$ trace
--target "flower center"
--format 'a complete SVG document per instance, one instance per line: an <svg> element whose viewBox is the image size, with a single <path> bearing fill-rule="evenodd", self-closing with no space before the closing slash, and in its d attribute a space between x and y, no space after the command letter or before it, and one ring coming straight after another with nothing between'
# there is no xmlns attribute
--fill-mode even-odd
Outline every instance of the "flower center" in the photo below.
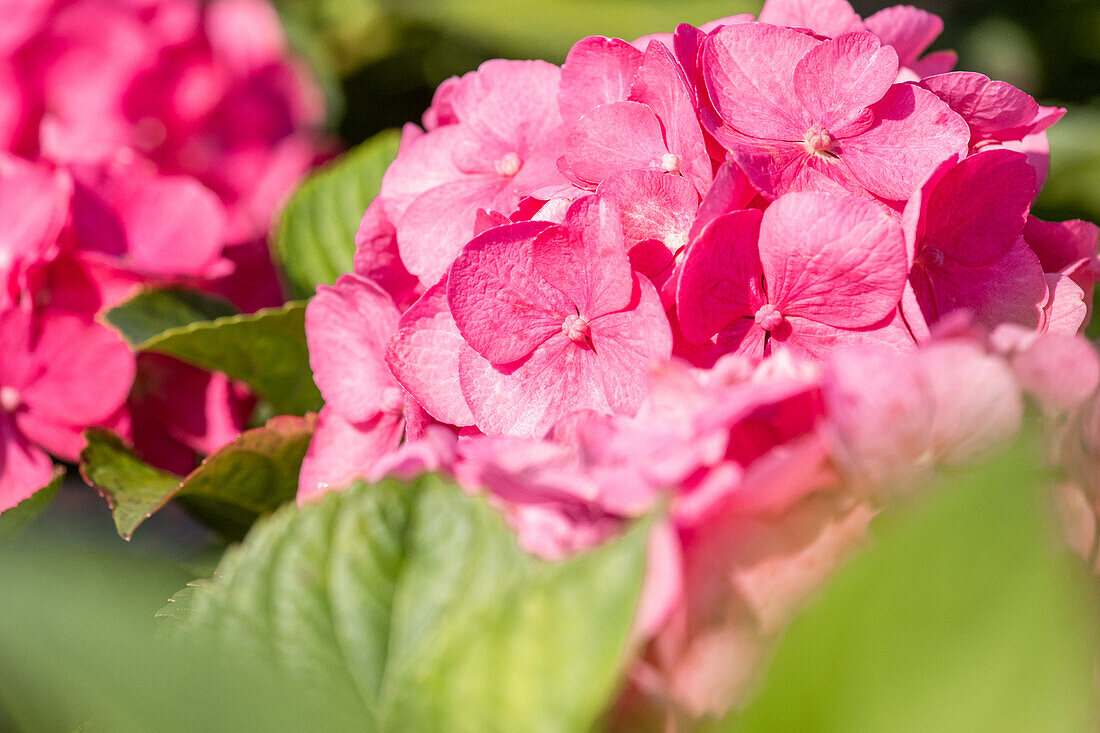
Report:
<svg viewBox="0 0 1100 733"><path fill-rule="evenodd" d="M589 324L585 319L578 315L568 315L565 320L562 327L562 331L570 340L579 345L583 345L587 343L587 339L590 332L590 328Z"/></svg>
<svg viewBox="0 0 1100 733"><path fill-rule="evenodd" d="M0 411L11 413L16 411L22 402L20 392L16 388L9 386L0 387Z"/></svg>
<svg viewBox="0 0 1100 733"><path fill-rule="evenodd" d="M499 174L506 177L511 177L516 175L522 166L522 162L518 154L514 152L509 152L502 157L496 164L496 169Z"/></svg>
<svg viewBox="0 0 1100 733"><path fill-rule="evenodd" d="M924 248L922 255L922 260L926 267L937 268L942 267L945 258L942 250L935 248Z"/></svg>
<svg viewBox="0 0 1100 733"><path fill-rule="evenodd" d="M766 304L757 311L754 318L756 324L764 331L772 331L779 327L784 321L784 317L777 307L771 304Z"/></svg>
<svg viewBox="0 0 1100 733"><path fill-rule="evenodd" d="M405 400L404 395L401 389L396 387L391 387L384 390L381 400L380 410L385 413L394 415L398 415L403 412L405 405Z"/></svg>
<svg viewBox="0 0 1100 733"><path fill-rule="evenodd" d="M667 173L676 175L680 174L682 160L681 156L671 153L667 153L662 156L662 170Z"/></svg>
<svg viewBox="0 0 1100 733"><path fill-rule="evenodd" d="M830 133L824 126L819 123L815 123L807 132L805 137L804 144L807 151L812 154L821 157L835 158L837 156L832 151L834 139Z"/></svg>

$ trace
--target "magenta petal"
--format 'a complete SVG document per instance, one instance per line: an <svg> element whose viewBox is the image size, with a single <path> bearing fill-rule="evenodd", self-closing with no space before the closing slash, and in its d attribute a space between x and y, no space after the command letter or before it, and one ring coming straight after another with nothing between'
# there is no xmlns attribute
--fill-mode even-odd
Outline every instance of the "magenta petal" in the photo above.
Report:
<svg viewBox="0 0 1100 733"><path fill-rule="evenodd" d="M511 209L512 202L500 207L501 199L513 199L507 194L508 180L495 175L471 175L432 189L417 197L397 224L398 246L401 258L408 270L426 284L437 282L463 247L473 236L476 214L479 209Z"/></svg>
<svg viewBox="0 0 1100 733"><path fill-rule="evenodd" d="M0 412L0 513L12 508L20 503L48 484L52 480L54 471L53 464L48 455L29 443L25 437L20 434L9 415Z"/></svg>
<svg viewBox="0 0 1100 733"><path fill-rule="evenodd" d="M784 315L797 315L834 326L852 328L870 326L891 313L899 303L907 276L907 262L901 228L881 206L866 200L813 192L787 194L775 202L764 212L760 232L760 259L766 284L768 301L780 308Z"/></svg>
<svg viewBox="0 0 1100 733"><path fill-rule="evenodd" d="M350 423L326 405L321 411L316 429L300 470L297 502L300 506L320 498L330 491L346 489L351 482L358 478L365 478L374 464L380 459L396 450L400 442L404 421L400 414L378 413L368 420L360 423Z"/></svg>
<svg viewBox="0 0 1100 733"><path fill-rule="evenodd" d="M370 280L354 274L340 276L334 286L319 286L306 311L306 332L314 378L327 404L344 418L353 422L362 422L377 413L385 402L387 390L397 390L397 384L385 362L385 350L397 327L400 315L390 296Z"/></svg>
<svg viewBox="0 0 1100 733"><path fill-rule="evenodd" d="M561 85L558 97L562 118L567 122L574 121L587 112L603 104L627 100L634 77L642 62L643 54L630 44L620 39L597 36L590 36L577 42L569 51L561 71Z"/></svg>
<svg viewBox="0 0 1100 733"><path fill-rule="evenodd" d="M589 348L576 345L561 333L545 341L525 360L507 365L493 365L468 346L462 349L459 356L459 375L463 394L473 413L477 427L489 435L505 434L541 438L564 415L579 410L591 410L603 414L611 413L597 365L597 355Z"/></svg>
<svg viewBox="0 0 1100 733"><path fill-rule="evenodd" d="M769 140L802 141L813 121L802 108L794 94L793 74L798 61L820 42L799 31L762 24L737 24L724 27L708 38L704 51L703 69L706 86L715 109L724 122L744 135Z"/></svg>
<svg viewBox="0 0 1100 733"><path fill-rule="evenodd" d="M627 101L602 105L583 115L569 132L566 143L565 160L571 171L584 180L596 183L617 172L636 169L662 171L664 155L669 152L665 145L661 125L653 110L643 104Z"/></svg>
<svg viewBox="0 0 1100 733"><path fill-rule="evenodd" d="M759 15L759 21L763 23L809 29L826 36L837 36L846 32L863 30L862 20L846 0L767 0Z"/></svg>
<svg viewBox="0 0 1100 733"><path fill-rule="evenodd" d="M726 163L720 167L715 175L713 183L699 204L697 213L689 234L689 241L694 240L707 225L720 215L737 210L746 209L757 193L743 171L734 163Z"/></svg>
<svg viewBox="0 0 1100 733"><path fill-rule="evenodd" d="M691 180L701 195L706 192L713 178L712 164L706 149L701 128L687 82L667 47L653 41L647 49L644 62L634 82L630 99L647 105L655 112L663 127L665 144L669 152L680 159L674 171Z"/></svg>
<svg viewBox="0 0 1100 733"><path fill-rule="evenodd" d="M991 150L980 152L945 170L937 181L935 176L918 194L921 206L921 219L915 234L918 248L925 251L934 248L956 261L969 266L979 266L995 262L1015 243L1024 227L1036 185L1035 173L1022 154L1006 150Z"/></svg>
<svg viewBox="0 0 1100 733"><path fill-rule="evenodd" d="M762 272L757 246L762 213L752 210L735 212L718 217L688 249L683 264L677 292L677 314L681 329L688 340L697 344L702 343L736 319L753 315L761 303L760 281Z"/></svg>
<svg viewBox="0 0 1100 733"><path fill-rule="evenodd" d="M40 317L40 330L34 346L33 358L39 370L37 377L22 389L23 397L31 412L52 418L64 424L82 427L108 418L123 404L132 385L136 371L134 354L114 331L88 318L69 313L45 311Z"/></svg>
<svg viewBox="0 0 1100 733"><path fill-rule="evenodd" d="M894 47L902 66L911 67L943 31L943 21L937 16L915 7L900 5L886 8L866 18L864 22L865 28L878 36L884 44Z"/></svg>
<svg viewBox="0 0 1100 733"><path fill-rule="evenodd" d="M533 251L534 267L548 282L566 295L580 315L588 319L625 308L633 295L630 264L624 245L622 225L617 207L610 199L589 196L577 200L567 210L564 227L551 227L537 238Z"/></svg>
<svg viewBox="0 0 1100 733"><path fill-rule="evenodd" d="M622 311L601 316L591 321L591 339L597 358L592 366L601 379L608 404L614 414L634 415L646 397L649 373L652 366L669 358L672 346L672 335L667 316L654 286L647 280L635 275L636 294L630 307Z"/></svg>
<svg viewBox="0 0 1100 733"><path fill-rule="evenodd" d="M398 329L390 344L386 358L393 375L428 413L441 422L459 426L473 425L473 417L462 395L458 376L459 350L467 347L451 315L447 302L447 276L427 290L401 318Z"/></svg>
<svg viewBox="0 0 1100 733"><path fill-rule="evenodd" d="M822 43L809 51L798 63L794 71L794 88L798 97L815 121L836 132L850 124L868 107L880 100L894 82L898 72L897 54L891 47L882 45L876 36L870 33L847 33L836 38Z"/></svg>
<svg viewBox="0 0 1100 733"><path fill-rule="evenodd" d="M924 78L919 85L934 93L965 119L970 127L974 139L998 137L998 133L1025 125L1033 120L1038 112L1038 103L1029 95L1004 81L993 81L981 74L972 72L953 72Z"/></svg>
<svg viewBox="0 0 1100 733"><path fill-rule="evenodd" d="M382 199L376 198L367 208L355 236L354 272L375 282L391 296L396 304L403 307L412 297L418 283L417 279L408 272L398 253L395 229L384 213Z"/></svg>
<svg viewBox="0 0 1100 733"><path fill-rule="evenodd" d="M554 333L560 333L566 316L576 313L576 309L563 293L542 277L538 267L536 238L553 225L543 222L524 222L490 229L469 243L455 261L449 273L448 296L449 307L459 331L472 348L493 363L509 363L527 355Z"/></svg>
<svg viewBox="0 0 1100 733"><path fill-rule="evenodd" d="M1044 274L1038 259L1021 238L997 261L989 265L978 267L969 267L946 260L943 268L928 271L937 314L940 318L955 309L970 309L976 323L991 329L1002 323L1012 323L1035 328L1041 323L1041 310L1049 295Z"/></svg>
<svg viewBox="0 0 1100 733"><path fill-rule="evenodd" d="M835 150L859 181L872 193L888 200L903 201L908 199L926 177L941 163L954 155L964 158L967 154L970 132L964 120L931 92L908 84L895 84L878 103L871 108L875 114L875 124L860 135L842 140Z"/></svg>

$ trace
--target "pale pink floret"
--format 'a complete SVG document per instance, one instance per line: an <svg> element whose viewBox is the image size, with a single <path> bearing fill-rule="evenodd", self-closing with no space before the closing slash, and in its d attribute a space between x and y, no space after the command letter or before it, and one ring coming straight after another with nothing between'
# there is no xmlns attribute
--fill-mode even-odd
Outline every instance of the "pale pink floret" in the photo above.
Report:
<svg viewBox="0 0 1100 733"><path fill-rule="evenodd" d="M448 281L448 303L465 344L458 355L461 390L478 427L486 433L541 436L566 413L585 408L606 414L633 414L644 398L645 377L651 363L668 357L672 340L667 321L653 285L631 272L624 246L618 212L610 202L589 196L570 207L565 226L534 222L492 229L470 243L453 265Z"/></svg>
<svg viewBox="0 0 1100 733"><path fill-rule="evenodd" d="M543 61L495 61L463 77L456 85L449 99L456 121L432 130L409 143L384 175L382 190L386 216L395 224L402 261L426 285L435 284L472 234L478 209L511 213L525 195L566 184L557 168L557 158L561 155L560 126L557 98L560 69Z"/></svg>
<svg viewBox="0 0 1100 733"><path fill-rule="evenodd" d="M0 390L0 442L6 464L0 472L0 511L7 510L47 484L52 471L46 451L66 461L75 461L84 443L81 433L85 426L108 423L123 405L134 378L134 355L115 333L81 314L47 311L32 319L29 310L21 305L0 310ZM92 382L96 389L87 389Z"/></svg>
<svg viewBox="0 0 1100 733"><path fill-rule="evenodd" d="M740 353L762 356L786 349L819 359L842 345L876 342L905 350L913 342L896 315L905 280L906 260L901 230L889 215L873 203L850 197L808 192L783 196L762 214L754 211L735 212L718 218L688 250L679 284L676 308L685 337L699 344L711 338Z"/></svg>
<svg viewBox="0 0 1100 733"><path fill-rule="evenodd" d="M716 139L727 148L762 194L773 199L786 192L804 190L846 190L896 201L907 199L921 182L939 163L953 155L965 156L970 135L965 121L931 93L909 84L894 84L898 66L897 53L869 33L850 33L822 42L796 30L757 23L726 26L710 37L704 52L704 79L715 113L703 109L703 122Z"/></svg>
<svg viewBox="0 0 1100 733"><path fill-rule="evenodd" d="M1038 328L1042 309L1049 295L1039 260L1021 237L1035 188L1035 174L1023 155L1009 150L982 151L959 163L947 162L934 172L907 205L903 217L906 240L912 260L910 282L924 319L930 324L954 310L968 308L978 323L989 329L1005 321Z"/></svg>

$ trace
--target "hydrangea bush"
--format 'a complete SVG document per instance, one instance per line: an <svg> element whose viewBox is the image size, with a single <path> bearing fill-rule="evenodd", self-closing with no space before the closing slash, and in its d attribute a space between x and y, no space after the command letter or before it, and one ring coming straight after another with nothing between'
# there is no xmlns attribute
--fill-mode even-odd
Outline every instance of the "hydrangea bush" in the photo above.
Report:
<svg viewBox="0 0 1100 733"><path fill-rule="evenodd" d="M1065 542L1097 569L1100 456L1100 357L1083 335L1100 269L1097 226L1083 221L1043 222L1029 213L1049 172L1046 130L1063 116L1012 85L955 68L952 52L926 52L943 28L937 16L903 5L861 19L845 1L768 0L760 12L633 40L592 36L575 43L561 67L542 61L493 60L440 86L420 125L406 124L396 146L383 139L318 174L289 205L274 240L291 286L317 285L311 301L240 316L280 300L257 249L280 197L318 156L319 95L287 55L269 6L250 0L113 3L106 14L89 1L34 3L0 39L11 84L0 101L0 206L15 224L0 235L0 511L15 506L52 478L51 455L73 462L110 502L123 535L174 496L228 537L295 495L297 502L251 536L192 605L198 615L227 614L234 588L247 588L279 532L302 539L311 523L359 522L350 507L372 483L379 526L401 513L446 524L424 483L443 480L485 500L506 521L521 549L554 567L575 568L645 533L636 608L628 616L618 691L602 717L614 729L684 730L746 704L774 645L808 595L868 542L871 520L942 475L1004 451L1030 421L1038 425ZM338 278L310 277L306 259L340 260L300 235L305 208L357 186L374 191L350 216L361 221ZM365 525L332 546L335 596L356 582L338 574L343 562L383 567L386 543ZM90 85L74 68L109 39L110 58ZM303 414L318 406L317 416L282 416L240 435L258 398L270 411ZM312 229L345 227L331 208ZM410 485L406 499L390 497L394 479ZM350 655L378 650L356 635ZM387 166L377 182L365 168Z"/></svg>

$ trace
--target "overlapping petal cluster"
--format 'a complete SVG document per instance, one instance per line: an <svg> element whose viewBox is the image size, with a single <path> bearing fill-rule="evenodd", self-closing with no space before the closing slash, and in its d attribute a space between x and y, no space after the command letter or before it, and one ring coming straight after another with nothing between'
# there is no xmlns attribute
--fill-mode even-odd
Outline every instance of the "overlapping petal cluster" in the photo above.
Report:
<svg viewBox="0 0 1100 733"><path fill-rule="evenodd" d="M274 8L265 0L22 0L0 4L0 208L5 226L0 236L0 319L3 323L0 416L0 512L15 505L48 482L52 469L44 450L63 460L74 461L80 449L79 431L90 425L108 425L137 440L138 446L156 464L182 472L192 468L196 451L209 452L238 433L252 403L248 394L226 380L164 357L134 354L97 316L147 285L183 285L220 293L247 311L282 302L264 240L277 205L316 159L321 148L316 130L325 109L318 87L290 56Z"/></svg>
<svg viewBox="0 0 1100 733"><path fill-rule="evenodd" d="M320 289L307 314L311 359L326 404L302 473L299 501L306 502L355 478L445 470L471 491L486 491L513 523L525 548L557 558L601 542L633 518L667 505L667 518L652 536L650 573L636 629L649 650L632 679L640 698L666 707L656 719L721 712L738 698L768 640L781 629L797 601L855 547L881 503L943 467L964 463L1012 441L1029 401L1057 425L1093 424L1100 362L1082 332L1098 271L1096 226L1082 222L1043 223L1029 213L1046 173L1044 130L1062 116L1011 85L953 69L952 53L923 54L942 28L938 17L903 5L862 19L843 1L768 0L758 20L742 15L634 41L591 36L574 45L561 69L542 62L493 61L440 87L421 127L407 125L400 152L359 230L356 273ZM1097 488L1076 480L1074 496L1095 503ZM1094 457L1073 458L1083 476Z"/></svg>

